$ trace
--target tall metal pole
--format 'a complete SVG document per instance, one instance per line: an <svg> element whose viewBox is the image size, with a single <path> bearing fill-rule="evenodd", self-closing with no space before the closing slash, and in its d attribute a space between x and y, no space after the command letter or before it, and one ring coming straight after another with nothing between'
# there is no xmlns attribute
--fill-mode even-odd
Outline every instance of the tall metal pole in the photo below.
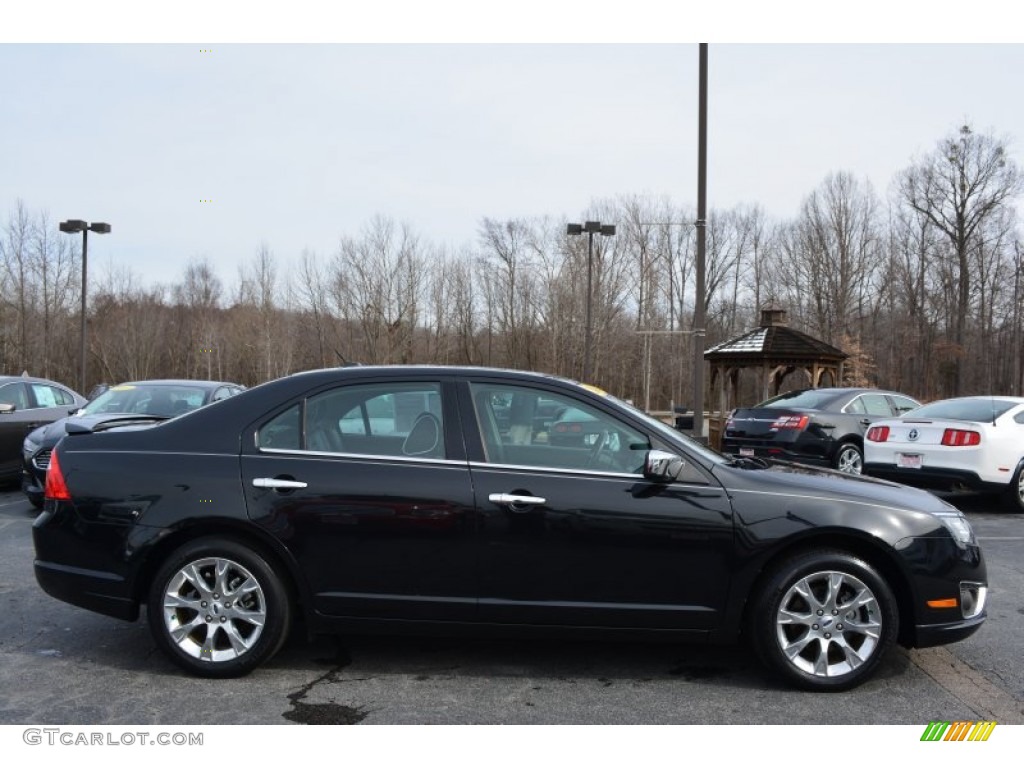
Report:
<svg viewBox="0 0 1024 768"><path fill-rule="evenodd" d="M585 329L583 374L582 379L584 383L591 383L592 327L592 269L594 232L589 230L588 235L587 287L587 293L585 309Z"/></svg>
<svg viewBox="0 0 1024 768"><path fill-rule="evenodd" d="M83 238L82 254L81 317L80 340L81 347L79 392L84 396L89 395L86 388L87 366L87 330L86 323L87 301L87 254L88 226L82 230Z"/></svg>
<svg viewBox="0 0 1024 768"><path fill-rule="evenodd" d="M707 153L707 90L708 44L699 44L699 104L697 212L696 291L693 332L693 351L694 385L693 389L694 409L693 436L699 440L703 440L704 422L704 357L705 335L705 271L706 215Z"/></svg>

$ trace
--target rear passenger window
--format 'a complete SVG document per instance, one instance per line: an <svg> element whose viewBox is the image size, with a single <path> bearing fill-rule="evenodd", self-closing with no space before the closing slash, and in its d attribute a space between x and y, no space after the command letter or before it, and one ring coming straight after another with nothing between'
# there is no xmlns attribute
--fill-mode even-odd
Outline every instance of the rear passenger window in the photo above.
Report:
<svg viewBox="0 0 1024 768"><path fill-rule="evenodd" d="M888 417L892 415L892 411L887 398L881 394L864 394L862 398L868 415L883 417Z"/></svg>
<svg viewBox="0 0 1024 768"><path fill-rule="evenodd" d="M421 458L446 458L440 383L390 383L342 387L313 396L307 401L305 430L306 450L321 452Z"/></svg>

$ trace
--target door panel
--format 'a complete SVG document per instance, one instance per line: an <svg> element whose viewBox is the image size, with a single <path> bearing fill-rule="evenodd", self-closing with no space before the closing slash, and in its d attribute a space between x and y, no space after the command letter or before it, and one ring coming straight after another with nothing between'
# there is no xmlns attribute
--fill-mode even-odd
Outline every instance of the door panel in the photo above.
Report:
<svg viewBox="0 0 1024 768"><path fill-rule="evenodd" d="M474 509L469 473L464 463L402 462L347 456L292 456L281 454L242 457L242 474L250 517L282 541L300 562L318 613L339 616L468 620L475 614L474 565ZM305 487L294 490L253 487L256 478L280 478L305 483Z"/></svg>
<svg viewBox="0 0 1024 768"><path fill-rule="evenodd" d="M357 384L325 389L283 409L256 428L257 446L243 449L241 469L250 517L283 542L298 560L317 611L334 616L404 619L471 620L476 614L476 515L468 465L465 459L457 410L449 382L361 381Z"/></svg>
<svg viewBox="0 0 1024 768"><path fill-rule="evenodd" d="M732 538L732 508L725 493L709 475L706 482L662 484L647 481L638 472L651 437L594 401L578 400L567 394L481 381L459 390L464 424L477 424L480 436L467 435L473 481L480 517L480 618L489 621L546 625L661 628L706 630L716 627L728 593ZM541 425L535 416L541 406L554 403L552 419ZM507 503L508 496L533 498L524 504ZM504 419L492 411L501 408L510 412Z"/></svg>
<svg viewBox="0 0 1024 768"><path fill-rule="evenodd" d="M481 619L513 623L700 629L716 627L729 587L728 565L732 544L732 517L728 500L721 488L655 484L638 477L633 478L562 473L547 473L491 468L476 464L471 468L481 514ZM544 503L520 510L488 501L491 494L510 493L544 499Z"/></svg>

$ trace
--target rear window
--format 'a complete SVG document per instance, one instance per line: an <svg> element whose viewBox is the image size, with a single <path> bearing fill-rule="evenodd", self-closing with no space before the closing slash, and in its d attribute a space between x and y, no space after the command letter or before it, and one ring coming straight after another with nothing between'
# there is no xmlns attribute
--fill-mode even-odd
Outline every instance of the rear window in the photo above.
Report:
<svg viewBox="0 0 1024 768"><path fill-rule="evenodd" d="M112 387L89 403L82 411L86 414L120 413L154 415L171 417L199 408L204 402L206 391L198 387L183 385L174 385L126 384Z"/></svg>
<svg viewBox="0 0 1024 768"><path fill-rule="evenodd" d="M785 408L794 407L818 409L825 407L837 398L835 392L823 392L819 390L805 390L788 392L763 402L755 407L760 408Z"/></svg>
<svg viewBox="0 0 1024 768"><path fill-rule="evenodd" d="M951 400L941 401L920 407L906 414L907 418L914 419L920 418L957 420L981 422L992 421L1019 404L1015 402L993 398L987 399Z"/></svg>

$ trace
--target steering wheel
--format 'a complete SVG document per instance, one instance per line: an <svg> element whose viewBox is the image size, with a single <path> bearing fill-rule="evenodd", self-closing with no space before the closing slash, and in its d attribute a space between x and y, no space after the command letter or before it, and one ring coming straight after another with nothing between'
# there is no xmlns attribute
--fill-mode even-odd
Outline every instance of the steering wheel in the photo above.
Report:
<svg viewBox="0 0 1024 768"><path fill-rule="evenodd" d="M588 458L586 465L589 468L594 468L598 466L600 457L606 448L610 446L610 434L608 429L603 429L597 434L597 438Z"/></svg>

